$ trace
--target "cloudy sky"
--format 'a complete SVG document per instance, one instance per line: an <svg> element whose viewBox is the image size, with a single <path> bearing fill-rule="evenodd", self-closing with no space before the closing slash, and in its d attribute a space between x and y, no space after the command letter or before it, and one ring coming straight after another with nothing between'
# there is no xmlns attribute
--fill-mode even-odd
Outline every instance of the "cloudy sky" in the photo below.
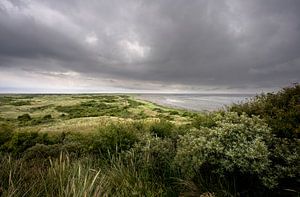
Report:
<svg viewBox="0 0 300 197"><path fill-rule="evenodd" d="M273 90L300 81L300 0L253 0L249 1L233 0L99 0L0 0L0 92L241 92L253 92Z"/></svg>

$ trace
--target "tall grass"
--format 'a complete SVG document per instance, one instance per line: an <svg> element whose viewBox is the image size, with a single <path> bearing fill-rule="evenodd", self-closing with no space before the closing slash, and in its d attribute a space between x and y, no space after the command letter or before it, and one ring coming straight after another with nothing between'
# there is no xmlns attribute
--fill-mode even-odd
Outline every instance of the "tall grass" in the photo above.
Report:
<svg viewBox="0 0 300 197"><path fill-rule="evenodd" d="M133 157L130 158L126 157L126 162L122 156L111 157L110 161L110 165L96 165L101 160L96 160L90 157L73 160L65 153L61 153L59 158L51 159L37 168L36 164L15 159L8 155L1 158L1 165L2 169L0 174L1 180L0 189L2 196L56 196L60 197L71 196L75 197L88 196L159 196L163 194L165 189L161 184L150 181L150 175L134 162Z"/></svg>
<svg viewBox="0 0 300 197"><path fill-rule="evenodd" d="M69 156L65 154L61 154L59 158L55 159L51 159L46 163L38 165L30 162L25 162L22 160L14 159L8 155L4 156L1 160L1 192L3 196L97 196L101 195L101 182L105 176L100 177L100 170L96 170L84 165L79 161L71 162Z"/></svg>
<svg viewBox="0 0 300 197"><path fill-rule="evenodd" d="M232 107L229 112L225 111L194 115L192 123L188 125L176 125L166 120L119 122L100 124L98 128L87 133L81 132L56 132L50 133L19 131L15 124L0 124L0 196L93 196L195 196L200 197L227 196L299 196L300 159L299 128L299 106L300 90L298 86L278 93L256 100L251 103ZM285 128L289 128L289 135L279 135L278 131ZM91 105L90 110L94 110L95 102L89 102L85 105ZM255 109L261 109L260 114L254 113ZM139 103L128 103L134 106ZM277 114L274 119L273 114Z"/></svg>
<svg viewBox="0 0 300 197"><path fill-rule="evenodd" d="M101 170L97 170L93 169L86 165L83 165L80 161L76 161L73 163L70 162L70 158L65 154L61 153L59 159L53 160L51 159L49 160L50 164L49 168L47 170L47 174L41 176L41 178L45 184L45 188L46 194L50 194L52 196L72 196L76 197L87 196L102 196L103 189L100 187L105 176L100 176Z"/></svg>

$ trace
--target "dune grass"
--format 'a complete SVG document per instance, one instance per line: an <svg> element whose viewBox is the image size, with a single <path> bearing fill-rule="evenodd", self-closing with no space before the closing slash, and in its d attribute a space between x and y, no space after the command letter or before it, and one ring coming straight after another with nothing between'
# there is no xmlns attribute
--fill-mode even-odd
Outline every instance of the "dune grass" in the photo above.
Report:
<svg viewBox="0 0 300 197"><path fill-rule="evenodd" d="M197 113L166 108L142 101L136 100L132 96L112 95L11 95L0 96L0 196L199 196L299 196L299 187L300 158L299 125L300 87L297 85L283 90L275 94L263 95L247 103L230 106L228 110L209 113Z"/></svg>

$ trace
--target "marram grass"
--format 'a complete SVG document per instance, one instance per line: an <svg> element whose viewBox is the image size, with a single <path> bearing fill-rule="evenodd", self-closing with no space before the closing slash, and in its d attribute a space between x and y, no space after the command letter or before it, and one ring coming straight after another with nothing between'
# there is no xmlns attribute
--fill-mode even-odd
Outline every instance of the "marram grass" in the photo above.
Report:
<svg viewBox="0 0 300 197"><path fill-rule="evenodd" d="M131 97L118 95L74 95L0 96L0 196L44 196L48 197L77 196L195 196L199 197L238 196L299 196L300 150L299 132L300 124L300 85L294 85L275 94L261 95L247 103L230 106L227 110L209 113L197 113L174 110L135 100Z"/></svg>

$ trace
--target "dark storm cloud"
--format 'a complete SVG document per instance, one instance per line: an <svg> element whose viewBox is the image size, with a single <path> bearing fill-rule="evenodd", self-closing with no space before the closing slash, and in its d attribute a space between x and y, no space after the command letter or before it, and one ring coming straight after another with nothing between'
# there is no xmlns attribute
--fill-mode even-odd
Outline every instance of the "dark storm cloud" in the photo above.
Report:
<svg viewBox="0 0 300 197"><path fill-rule="evenodd" d="M210 0L187 1L183 0L149 1L135 0L125 1L67 0L63 1L55 0L0 0L0 69L12 68L21 69L31 69L31 72L42 73L57 71L72 71L96 78L103 77L122 80L126 85L126 80L135 80L134 84L141 82L158 83L162 86L175 84L191 86L191 89L203 85L215 87L239 88L256 87L276 87L299 81L300 71L300 0L256 0L250 1L228 0L224 1Z"/></svg>

